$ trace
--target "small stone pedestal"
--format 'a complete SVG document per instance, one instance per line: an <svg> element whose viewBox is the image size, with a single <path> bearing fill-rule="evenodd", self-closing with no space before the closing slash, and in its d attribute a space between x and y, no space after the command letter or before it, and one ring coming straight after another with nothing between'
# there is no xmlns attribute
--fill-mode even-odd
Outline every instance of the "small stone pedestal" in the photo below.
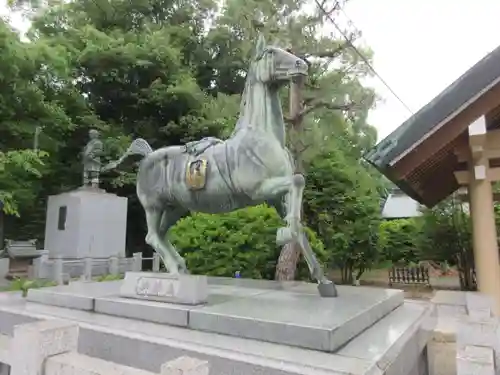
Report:
<svg viewBox="0 0 500 375"><path fill-rule="evenodd" d="M206 303L208 298L208 282L206 276L190 275L174 275L166 273L140 272L127 272L120 290L120 296L130 298L160 302L166 302L189 305L197 305Z"/></svg>
<svg viewBox="0 0 500 375"><path fill-rule="evenodd" d="M45 235L45 248L50 251L48 255L52 258L58 255L65 259L80 259L88 257L95 258L107 258L113 256L125 256L126 227L127 217L127 198L108 193L101 189L82 188L77 190L49 197L47 207Z"/></svg>

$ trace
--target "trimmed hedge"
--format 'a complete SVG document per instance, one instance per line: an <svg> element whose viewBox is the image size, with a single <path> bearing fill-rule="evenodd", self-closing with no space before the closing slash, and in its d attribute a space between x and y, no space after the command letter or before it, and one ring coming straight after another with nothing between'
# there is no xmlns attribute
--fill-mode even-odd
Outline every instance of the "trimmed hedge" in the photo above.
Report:
<svg viewBox="0 0 500 375"><path fill-rule="evenodd" d="M284 226L283 222L274 209L265 205L260 205L239 210L225 214L212 215L208 214L196 213L179 221L170 231L169 238L186 260L190 273L217 276L234 277L237 272L244 278L265 279L273 279L276 265L281 249L275 244L277 228ZM310 229L306 227L306 232L319 261L326 264L327 256L323 244ZM298 275L302 279L308 279L308 270L303 258L300 263Z"/></svg>

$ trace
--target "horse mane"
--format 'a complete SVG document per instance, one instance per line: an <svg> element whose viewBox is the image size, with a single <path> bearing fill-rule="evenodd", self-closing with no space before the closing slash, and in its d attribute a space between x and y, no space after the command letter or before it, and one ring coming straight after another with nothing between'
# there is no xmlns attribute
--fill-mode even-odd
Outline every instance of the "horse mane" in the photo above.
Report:
<svg viewBox="0 0 500 375"><path fill-rule="evenodd" d="M244 116L244 114L246 103L248 91L249 91L251 75L252 63L249 68L247 72L244 87L244 89L241 95L240 108L240 110L237 122L236 121L235 127L231 135L232 136L233 136L240 130L241 126L240 126Z"/></svg>

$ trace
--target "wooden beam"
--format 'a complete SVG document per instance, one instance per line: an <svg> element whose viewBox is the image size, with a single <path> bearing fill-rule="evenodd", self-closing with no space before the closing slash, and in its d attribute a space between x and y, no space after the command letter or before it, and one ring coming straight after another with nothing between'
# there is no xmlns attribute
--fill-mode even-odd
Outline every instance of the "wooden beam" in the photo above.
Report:
<svg viewBox="0 0 500 375"><path fill-rule="evenodd" d="M475 169L482 166L476 166L474 169L476 179L486 179L492 182L496 181L500 181L500 167L495 168L483 169L481 168ZM468 185L472 180L472 171L455 171L454 174L457 181L460 185ZM486 175L482 176L482 174L483 173Z"/></svg>
<svg viewBox="0 0 500 375"><path fill-rule="evenodd" d="M461 147L454 150L458 160L458 162L462 163L463 162L470 162L472 156L470 150L466 147ZM500 159L500 148L491 149L487 148L484 151L485 156L489 159Z"/></svg>
<svg viewBox="0 0 500 375"><path fill-rule="evenodd" d="M486 141L486 132L487 134L486 119L484 115L478 118L468 127L469 143L472 159L476 161L483 157L485 149Z"/></svg>
<svg viewBox="0 0 500 375"><path fill-rule="evenodd" d="M500 129L498 129L489 131L485 134L484 151L485 156L489 159L496 159L500 158ZM456 155L459 162L469 162L471 157L470 147L464 144L457 147L454 151ZM478 142L477 138L474 142Z"/></svg>
<svg viewBox="0 0 500 375"><path fill-rule="evenodd" d="M445 122L441 124L439 129L429 136L393 165L395 177L399 179L404 179L416 168L431 158L438 151L457 138L465 131L471 123L481 116L497 107L500 102L500 82L496 84L469 104L463 109Z"/></svg>
<svg viewBox="0 0 500 375"><path fill-rule="evenodd" d="M463 186L464 185L468 185L470 181L470 172L468 171L456 171L455 170L454 175L459 185Z"/></svg>
<svg viewBox="0 0 500 375"><path fill-rule="evenodd" d="M464 193L460 193L458 196L460 200L460 201L469 203L469 196L467 191ZM493 200L496 202L500 202L500 193L493 193Z"/></svg>

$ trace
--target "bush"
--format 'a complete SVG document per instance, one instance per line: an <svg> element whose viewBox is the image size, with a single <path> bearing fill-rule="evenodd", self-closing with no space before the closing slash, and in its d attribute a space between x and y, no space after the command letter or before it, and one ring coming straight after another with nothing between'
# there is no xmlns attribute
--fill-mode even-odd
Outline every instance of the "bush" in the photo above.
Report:
<svg viewBox="0 0 500 375"><path fill-rule="evenodd" d="M283 226L283 222L274 209L265 205L261 205L223 214L215 215L196 213L179 221L170 231L169 237L180 253L186 260L188 268L192 273L216 276L233 277L238 270L242 278L273 279L280 249L276 244L276 232L278 228ZM319 261L325 263L327 257L322 243L310 229L306 228L306 232ZM302 278L307 278L308 272L304 260L301 260L298 276Z"/></svg>
<svg viewBox="0 0 500 375"><path fill-rule="evenodd" d="M417 247L419 238L420 228L418 222L419 218L414 218L412 219L400 219L381 222L379 228L378 246L379 248L381 261L389 261L393 263L403 263L407 264L411 263L418 262L418 255Z"/></svg>

